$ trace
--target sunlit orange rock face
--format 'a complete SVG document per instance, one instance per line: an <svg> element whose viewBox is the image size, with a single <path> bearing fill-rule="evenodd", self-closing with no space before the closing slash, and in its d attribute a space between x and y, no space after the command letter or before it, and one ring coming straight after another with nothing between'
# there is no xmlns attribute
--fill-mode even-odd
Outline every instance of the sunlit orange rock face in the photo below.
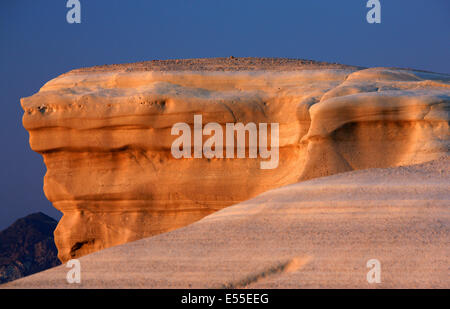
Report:
<svg viewBox="0 0 450 309"><path fill-rule="evenodd" d="M31 148L43 156L47 169L44 181L45 195L64 214L55 232L55 241L62 261L113 246L182 227L218 210L248 199L268 190L299 181L357 169L394 166L425 162L436 158L449 150L450 77L446 75L387 68L361 68L308 61L278 59L234 58L161 61L96 67L71 71L48 82L34 95L20 100L24 110L23 125L29 131ZM170 149L177 136L172 135L172 127L181 121L193 127L194 115L202 115L203 124L214 122L225 128L226 123L279 123L279 163L275 169L260 169L261 158L174 158Z"/></svg>

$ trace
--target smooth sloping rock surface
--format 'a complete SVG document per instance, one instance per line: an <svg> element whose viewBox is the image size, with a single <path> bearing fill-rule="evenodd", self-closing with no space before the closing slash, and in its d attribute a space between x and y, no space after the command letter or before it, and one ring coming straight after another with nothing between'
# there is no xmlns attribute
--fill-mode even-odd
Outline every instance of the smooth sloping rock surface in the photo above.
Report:
<svg viewBox="0 0 450 309"><path fill-rule="evenodd" d="M217 288L221 287L280 288L450 288L450 282L448 277L450 228L450 158L446 157L424 164L384 169L372 169L344 173L294 184L267 192L253 199L217 212L191 225L178 230L103 250L80 258L83 279L79 285L66 283L67 268L62 266L7 284L6 288L78 288ZM368 284L366 262L375 258L381 262L381 284Z"/></svg>
<svg viewBox="0 0 450 309"><path fill-rule="evenodd" d="M450 80L448 75L384 68L363 69L355 67L298 60L241 58L235 59L208 59L163 61L96 67L71 71L48 82L35 95L21 100L24 111L23 125L30 133L30 147L43 155L47 170L44 182L45 194L55 207L64 213L55 233L55 241L62 261L112 246L182 227L223 208L248 199L271 189L304 180L353 170L427 162L449 151L449 116ZM176 137L171 135L171 128L177 121L192 125L195 114L202 114L203 123L218 122L223 128L226 123L279 123L279 163L276 169L260 170L261 159L174 159L169 150Z"/></svg>

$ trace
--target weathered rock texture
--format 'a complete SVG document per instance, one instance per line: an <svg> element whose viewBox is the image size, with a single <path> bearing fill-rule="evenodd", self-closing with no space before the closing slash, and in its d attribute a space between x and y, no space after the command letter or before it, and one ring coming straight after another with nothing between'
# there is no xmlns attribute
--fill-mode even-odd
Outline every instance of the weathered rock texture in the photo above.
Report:
<svg viewBox="0 0 450 309"><path fill-rule="evenodd" d="M68 284L66 280L67 269L64 265L6 284L5 288L259 288L449 288L450 236L450 156L429 162L409 166L353 171L292 184L266 192L254 198L214 213L188 226L170 232L103 250L80 258L82 277L80 284ZM377 259L381 264L381 283L367 283L367 261Z"/></svg>
<svg viewBox="0 0 450 309"><path fill-rule="evenodd" d="M30 143L33 150L42 154L47 168L44 185L45 194L55 207L65 213L54 234L61 261L115 245L179 228L220 209L250 198L270 189L303 180L358 169L395 166L429 161L449 151L450 76L446 75L388 68L374 68L368 69L295 60L259 59L208 59L142 63L138 64L107 66L75 70L57 77L43 86L38 93L21 101L24 110L23 125L30 133ZM174 159L169 151L176 136L171 136L171 127L178 122L192 124L194 114L202 114L204 123L216 122L222 125L232 122L280 123L279 166L271 170L260 170L260 159Z"/></svg>

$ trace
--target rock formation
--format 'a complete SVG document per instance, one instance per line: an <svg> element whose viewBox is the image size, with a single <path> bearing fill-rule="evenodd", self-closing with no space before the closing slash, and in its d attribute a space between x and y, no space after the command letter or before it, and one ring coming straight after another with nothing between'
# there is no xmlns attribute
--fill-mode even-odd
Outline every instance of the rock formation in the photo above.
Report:
<svg viewBox="0 0 450 309"><path fill-rule="evenodd" d="M108 247L179 228L223 208L248 199L268 190L302 180L365 168L398 166L429 161L449 151L449 135L450 77L446 75L391 68L361 68L296 60L235 58L221 59L162 61L96 67L71 71L48 82L35 95L20 100L24 110L23 125L29 131L31 149L43 155L47 170L44 183L45 196L64 214L55 232L55 241L62 261ZM192 125L195 115L202 115L204 123L216 122L224 127L226 123L279 123L279 163L276 169L260 169L261 158L200 158L174 158L171 153L171 146L175 138L170 132L175 123L183 122Z"/></svg>
<svg viewBox="0 0 450 309"><path fill-rule="evenodd" d="M219 211L180 229L100 251L80 258L82 277L80 284L67 284L66 277L68 268L63 265L7 284L5 288L244 288L450 288L450 282L448 274L450 230L450 156L429 162L410 166L353 171L292 184L266 192L254 198ZM367 274L372 267L368 268L367 261L377 259L381 265L380 283L368 283Z"/></svg>
<svg viewBox="0 0 450 309"><path fill-rule="evenodd" d="M57 225L57 221L50 217L42 213L35 213L19 219L6 229L0 232L0 283L11 281L61 264L57 257L57 250L54 243L53 233Z"/></svg>

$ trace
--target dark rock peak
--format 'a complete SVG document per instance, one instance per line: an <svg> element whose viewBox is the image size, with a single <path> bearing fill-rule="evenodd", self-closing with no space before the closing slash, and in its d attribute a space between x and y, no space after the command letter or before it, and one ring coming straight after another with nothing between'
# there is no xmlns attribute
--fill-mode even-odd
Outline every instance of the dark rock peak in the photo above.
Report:
<svg viewBox="0 0 450 309"><path fill-rule="evenodd" d="M0 232L0 283L11 281L60 264L60 262L57 257L57 251L53 237L53 232L57 225L57 221L50 217L40 212L38 212L16 220L11 226Z"/></svg>

